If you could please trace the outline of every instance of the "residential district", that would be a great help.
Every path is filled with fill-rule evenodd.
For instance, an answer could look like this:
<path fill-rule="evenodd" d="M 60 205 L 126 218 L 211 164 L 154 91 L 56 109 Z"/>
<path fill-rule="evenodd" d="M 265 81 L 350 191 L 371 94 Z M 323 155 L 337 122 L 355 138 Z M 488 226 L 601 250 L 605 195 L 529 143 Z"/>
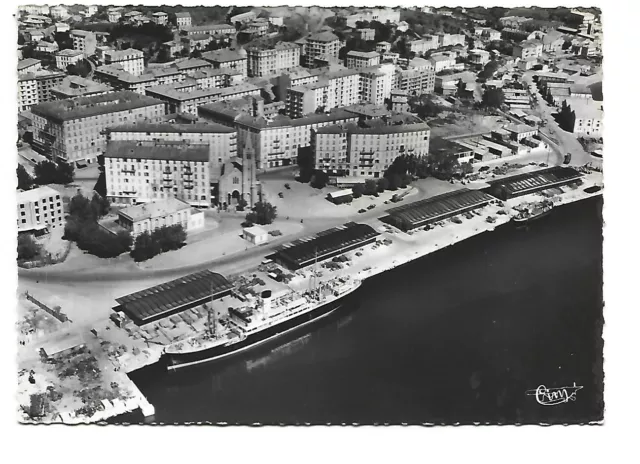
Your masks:
<path fill-rule="evenodd" d="M 137 409 L 152 420 L 154 409 L 126 374 L 159 361 L 171 369 L 222 357 L 292 330 L 300 317 L 320 318 L 366 278 L 512 221 L 526 224 L 563 204 L 602 194 L 603 121 L 601 17 L 597 9 L 487 8 L 304 8 L 40 6 L 30 4 L 19 9 L 17 222 L 18 234 L 18 418 L 24 422 L 96 422 Z"/>

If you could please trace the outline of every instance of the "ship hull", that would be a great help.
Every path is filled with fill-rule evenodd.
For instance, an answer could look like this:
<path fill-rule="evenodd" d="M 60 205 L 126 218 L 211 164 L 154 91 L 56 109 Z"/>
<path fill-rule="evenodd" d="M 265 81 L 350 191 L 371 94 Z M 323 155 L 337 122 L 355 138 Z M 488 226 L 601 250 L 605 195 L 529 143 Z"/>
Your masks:
<path fill-rule="evenodd" d="M 176 370 L 203 363 L 221 360 L 259 346 L 274 342 L 284 335 L 300 329 L 328 316 L 343 307 L 349 300 L 349 294 L 320 306 L 305 313 L 301 314 L 274 326 L 252 334 L 240 341 L 231 344 L 221 345 L 197 351 L 178 353 L 164 352 L 162 358 L 169 371 Z"/>
<path fill-rule="evenodd" d="M 517 224 L 526 224 L 526 223 L 540 219 L 550 214 L 552 210 L 552 208 L 525 218 L 521 218 L 515 217 L 511 220 Z"/>

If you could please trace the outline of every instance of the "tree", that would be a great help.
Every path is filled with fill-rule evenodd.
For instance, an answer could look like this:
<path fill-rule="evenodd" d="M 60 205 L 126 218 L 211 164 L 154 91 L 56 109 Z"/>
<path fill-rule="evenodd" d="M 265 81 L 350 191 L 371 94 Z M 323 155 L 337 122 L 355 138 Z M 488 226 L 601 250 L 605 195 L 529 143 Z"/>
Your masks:
<path fill-rule="evenodd" d="M 434 177 L 445 180 L 449 180 L 459 169 L 459 162 L 454 154 L 442 151 L 439 151 L 434 153 L 429 154 L 428 159 L 429 171 Z"/>
<path fill-rule="evenodd" d="M 462 175 L 467 175 L 473 173 L 473 167 L 471 163 L 469 162 L 465 162 L 460 164 L 460 167 Z"/>
<path fill-rule="evenodd" d="M 93 221 L 97 219 L 96 212 L 92 207 L 91 201 L 79 192 L 71 198 L 68 208 L 70 216 L 77 218 L 80 222 Z"/>
<path fill-rule="evenodd" d="M 565 39 L 562 45 L 562 49 L 563 51 L 569 49 L 572 45 L 572 41 Z"/>
<path fill-rule="evenodd" d="M 152 239 L 151 235 L 147 230 L 136 237 L 134 247 L 130 254 L 136 262 L 144 261 L 153 257 L 160 253 L 161 249 L 160 245 L 157 241 Z"/>
<path fill-rule="evenodd" d="M 246 208 L 248 204 L 246 200 L 244 198 L 240 198 L 236 206 L 236 210 L 242 212 Z"/>
<path fill-rule="evenodd" d="M 262 201 L 256 203 L 253 208 L 253 212 L 255 212 L 255 223 L 262 225 L 270 224 L 276 219 L 277 215 L 277 208 L 269 203 Z"/>
<path fill-rule="evenodd" d="M 478 73 L 477 77 L 481 79 L 488 80 L 490 80 L 493 76 L 497 70 L 499 66 L 498 62 L 495 60 L 490 60 L 485 66 L 483 70 Z"/>
<path fill-rule="evenodd" d="M 56 175 L 56 183 L 66 185 L 73 182 L 75 174 L 73 166 L 69 163 L 62 161 L 57 164 Z"/>
<path fill-rule="evenodd" d="M 388 183 L 388 190 L 396 191 L 401 185 L 403 180 L 403 179 L 402 175 L 396 172 L 394 172 L 384 178 L 387 179 Z"/>
<path fill-rule="evenodd" d="M 320 189 L 324 188 L 327 184 L 329 180 L 328 174 L 321 170 L 317 170 L 312 174 L 310 185 L 314 188 Z"/>
<path fill-rule="evenodd" d="M 384 177 L 377 180 L 377 191 L 380 193 L 384 192 L 385 190 L 389 188 L 390 183 L 388 179 Z"/>
<path fill-rule="evenodd" d="M 66 70 L 69 75 L 76 75 L 85 78 L 90 74 L 92 67 L 86 59 L 82 59 L 76 63 L 68 65 Z"/>
<path fill-rule="evenodd" d="M 377 182 L 373 179 L 366 179 L 364 185 L 364 194 L 367 195 L 377 195 Z"/>
<path fill-rule="evenodd" d="M 101 197 L 106 197 L 107 193 L 106 182 L 106 176 L 104 172 L 100 172 L 98 179 L 94 187 L 94 191 L 98 193 Z"/>
<path fill-rule="evenodd" d="M 168 62 L 172 59 L 167 48 L 163 47 L 162 47 L 159 52 L 157 58 L 157 62 L 162 63 Z"/>
<path fill-rule="evenodd" d="M 310 147 L 306 147 L 298 150 L 297 162 L 300 172 L 298 181 L 305 183 L 310 181 L 313 174 L 314 164 L 314 155 Z"/>
<path fill-rule="evenodd" d="M 504 102 L 504 94 L 502 89 L 496 88 L 486 89 L 482 98 L 482 106 L 489 108 L 498 108 L 502 106 Z"/>
<path fill-rule="evenodd" d="M 100 218 L 108 214 L 110 207 L 110 203 L 107 199 L 96 192 L 94 192 L 93 196 L 90 202 L 90 207 L 92 212 L 92 216 L 96 219 Z"/>
<path fill-rule="evenodd" d="M 360 198 L 364 193 L 365 189 L 364 184 L 360 183 L 356 184 L 352 187 L 353 194 L 353 198 Z"/>
<path fill-rule="evenodd" d="M 18 260 L 30 260 L 37 256 L 40 252 L 41 246 L 36 242 L 31 234 L 19 234 L 17 248 Z"/>
<path fill-rule="evenodd" d="M 566 99 L 562 103 L 561 108 L 558 114 L 557 118 L 559 126 L 564 130 L 569 132 L 573 132 L 574 127 L 576 118 L 575 112 L 571 109 L 570 105 L 568 105 Z"/>
<path fill-rule="evenodd" d="M 28 190 L 32 188 L 34 183 L 34 180 L 30 174 L 26 170 L 23 165 L 18 164 L 17 171 L 18 184 L 17 188 L 21 190 Z"/>
<path fill-rule="evenodd" d="M 151 238 L 158 243 L 160 250 L 164 252 L 181 248 L 184 244 L 186 240 L 186 233 L 181 224 L 175 224 L 177 225 L 164 226 L 154 230 L 151 234 Z"/>
<path fill-rule="evenodd" d="M 57 165 L 53 162 L 48 160 L 44 160 L 34 166 L 35 182 L 39 185 L 43 185 L 55 183 L 56 177 Z"/>

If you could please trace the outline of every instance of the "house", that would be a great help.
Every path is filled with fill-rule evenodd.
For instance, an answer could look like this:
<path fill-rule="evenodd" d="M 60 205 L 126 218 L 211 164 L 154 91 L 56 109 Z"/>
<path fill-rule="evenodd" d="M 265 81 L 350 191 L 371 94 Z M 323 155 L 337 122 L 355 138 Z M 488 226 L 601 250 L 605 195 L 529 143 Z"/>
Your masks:
<path fill-rule="evenodd" d="M 454 68 L 456 64 L 456 60 L 454 56 L 444 53 L 440 54 L 435 54 L 431 56 L 428 60 L 433 64 L 434 70 L 437 73 L 444 70 Z"/>
<path fill-rule="evenodd" d="M 561 51 L 564 43 L 564 34 L 556 30 L 552 30 L 543 35 L 541 40 L 543 47 L 543 51 L 550 52 L 557 52 Z"/>
<path fill-rule="evenodd" d="M 532 58 L 530 57 L 536 58 L 541 57 L 543 49 L 543 43 L 537 40 L 527 40 L 513 47 L 513 56 L 518 57 L 523 59 Z"/>
<path fill-rule="evenodd" d="M 145 232 L 151 232 L 165 226 L 182 225 L 185 231 L 190 232 L 204 227 L 204 212 L 193 208 L 191 205 L 177 198 L 168 198 L 164 200 L 154 201 L 140 205 L 130 206 L 123 209 L 118 212 L 118 222 L 120 226 L 130 231 L 133 237 Z"/>
<path fill-rule="evenodd" d="M 22 232 L 35 231 L 46 231 L 50 228 L 63 227 L 64 223 L 63 207 L 59 192 L 48 186 L 45 186 L 30 190 L 18 192 L 17 197 L 17 219 L 18 231 Z"/>
<path fill-rule="evenodd" d="M 591 99 L 577 98 L 568 98 L 564 100 L 568 107 L 568 110 L 576 114 L 572 127 L 568 127 L 568 130 L 579 136 L 595 138 L 603 137 L 603 109 L 602 102 L 597 102 Z"/>
<path fill-rule="evenodd" d="M 55 55 L 56 59 L 56 67 L 62 71 L 66 70 L 69 65 L 74 64 L 84 59 L 84 55 L 82 51 L 78 50 L 65 49 L 60 51 Z"/>
<path fill-rule="evenodd" d="M 381 53 L 381 54 L 387 52 L 391 49 L 391 45 L 389 42 L 381 41 L 383 42 L 378 42 L 376 45 L 376 52 Z"/>
<path fill-rule="evenodd" d="M 243 238 L 248 241 L 255 245 L 260 245 L 268 242 L 269 236 L 268 232 L 264 228 L 257 226 L 247 227 L 243 229 Z"/>
<path fill-rule="evenodd" d="M 179 29 L 180 29 L 184 27 L 190 27 L 192 23 L 192 19 L 189 12 L 179 12 L 175 14 L 176 18 L 176 24 Z"/>
<path fill-rule="evenodd" d="M 156 12 L 152 14 L 152 19 L 155 24 L 162 25 L 166 25 L 168 21 L 168 14 L 164 12 Z"/>
<path fill-rule="evenodd" d="M 483 50 L 479 49 L 475 49 L 470 51 L 468 56 L 469 62 L 475 65 L 484 65 L 490 61 L 490 52 Z"/>

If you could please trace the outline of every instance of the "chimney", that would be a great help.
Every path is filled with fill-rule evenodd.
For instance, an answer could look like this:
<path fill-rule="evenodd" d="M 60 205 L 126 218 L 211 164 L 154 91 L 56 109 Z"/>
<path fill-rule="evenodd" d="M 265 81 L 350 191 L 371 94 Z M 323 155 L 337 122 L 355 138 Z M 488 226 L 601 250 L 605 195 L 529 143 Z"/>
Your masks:
<path fill-rule="evenodd" d="M 253 97 L 253 116 L 256 117 L 264 117 L 264 99 L 261 97 Z"/>

